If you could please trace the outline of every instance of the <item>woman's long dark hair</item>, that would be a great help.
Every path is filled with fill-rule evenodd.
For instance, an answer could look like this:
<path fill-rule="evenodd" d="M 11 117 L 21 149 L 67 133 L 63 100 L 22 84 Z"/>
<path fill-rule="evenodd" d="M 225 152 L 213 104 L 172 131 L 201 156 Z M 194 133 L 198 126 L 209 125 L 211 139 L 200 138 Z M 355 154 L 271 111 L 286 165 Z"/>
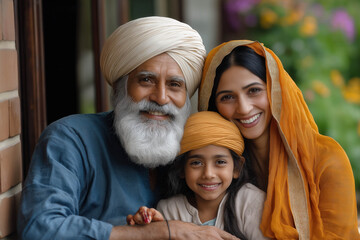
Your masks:
<path fill-rule="evenodd" d="M 233 66 L 239 66 L 243 67 L 247 69 L 266 83 L 266 69 L 265 58 L 262 56 L 257 54 L 252 48 L 245 46 L 238 46 L 231 51 L 228 55 L 226 55 L 220 64 L 217 68 L 211 95 L 209 99 L 208 107 L 208 111 L 212 111 L 219 112 L 216 106 L 216 93 L 219 83 L 221 77 L 224 72 Z M 256 177 L 252 169 L 252 155 L 247 149 L 248 141 L 244 138 L 245 145 L 245 149 L 243 155 L 246 160 L 244 167 L 244 171 L 247 171 L 248 181 L 252 183 L 257 186 Z"/>
<path fill-rule="evenodd" d="M 224 230 L 237 237 L 241 239 L 246 240 L 246 238 L 239 228 L 236 215 L 235 202 L 237 193 L 241 186 L 246 182 L 248 177 L 245 170 L 243 171 L 244 158 L 240 157 L 234 151 L 230 150 L 231 155 L 234 162 L 234 171 L 239 171 L 239 177 L 235 179 L 233 178 L 232 182 L 227 190 L 228 195 L 227 199 L 225 203 L 224 212 Z M 194 199 L 194 194 L 192 190 L 187 186 L 184 176 L 185 176 L 184 171 L 185 167 L 188 157 L 188 152 L 177 157 L 174 161 L 170 166 L 168 172 L 168 190 L 167 197 L 169 197 L 178 194 L 182 194 L 186 196 L 189 200 Z"/>

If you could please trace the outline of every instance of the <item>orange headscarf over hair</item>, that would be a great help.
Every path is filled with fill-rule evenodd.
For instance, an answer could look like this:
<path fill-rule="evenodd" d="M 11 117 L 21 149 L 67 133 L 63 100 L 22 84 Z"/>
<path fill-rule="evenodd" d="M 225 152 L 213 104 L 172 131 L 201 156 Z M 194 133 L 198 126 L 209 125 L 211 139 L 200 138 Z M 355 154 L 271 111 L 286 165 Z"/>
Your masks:
<path fill-rule="evenodd" d="M 265 58 L 267 74 L 267 93 L 273 118 L 270 125 L 270 139 L 269 170 L 267 194 L 262 217 L 261 228 L 265 236 L 278 239 L 360 239 L 357 224 L 357 213 L 354 178 L 350 163 L 345 152 L 337 142 L 329 137 L 319 134 L 317 126 L 304 100 L 301 91 L 284 69 L 280 60 L 272 51 L 258 42 L 245 40 L 237 40 L 224 43 L 213 49 L 208 55 L 204 66 L 203 75 L 199 91 L 199 111 L 207 110 L 217 68 L 223 59 L 227 55 L 237 46 L 246 45 Z"/>
<path fill-rule="evenodd" d="M 215 145 L 224 147 L 232 150 L 240 156 L 241 156 L 244 150 L 244 142 L 242 136 L 239 131 L 235 124 L 225 119 L 219 114 L 215 112 L 204 111 L 192 114 L 188 119 L 185 125 L 183 137 L 181 141 L 181 149 L 179 155 L 187 152 L 193 150 L 210 145 Z"/>

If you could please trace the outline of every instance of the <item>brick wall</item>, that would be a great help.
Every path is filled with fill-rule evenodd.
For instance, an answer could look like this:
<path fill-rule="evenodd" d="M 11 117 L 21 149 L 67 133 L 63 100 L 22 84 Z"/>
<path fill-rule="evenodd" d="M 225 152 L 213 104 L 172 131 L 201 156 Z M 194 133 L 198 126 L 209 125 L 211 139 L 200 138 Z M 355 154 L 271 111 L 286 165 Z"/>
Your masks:
<path fill-rule="evenodd" d="M 21 131 L 21 115 L 19 93 L 18 59 L 15 41 L 15 27 L 14 0 L 0 0 L 0 239 L 6 239 L 13 238 L 16 228 L 16 210 L 21 192 L 22 170 L 21 143 L 20 137 Z"/>

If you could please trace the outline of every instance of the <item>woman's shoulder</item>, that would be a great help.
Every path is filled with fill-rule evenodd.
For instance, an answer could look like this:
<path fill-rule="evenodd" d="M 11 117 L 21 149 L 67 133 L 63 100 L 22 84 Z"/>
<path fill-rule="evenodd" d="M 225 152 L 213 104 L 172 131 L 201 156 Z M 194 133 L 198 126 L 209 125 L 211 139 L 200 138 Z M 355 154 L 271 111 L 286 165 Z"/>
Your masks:
<path fill-rule="evenodd" d="M 317 149 L 317 168 L 337 168 L 341 169 L 346 168 L 351 168 L 349 160 L 346 153 L 339 143 L 331 137 L 323 135 L 318 135 L 316 143 Z"/>

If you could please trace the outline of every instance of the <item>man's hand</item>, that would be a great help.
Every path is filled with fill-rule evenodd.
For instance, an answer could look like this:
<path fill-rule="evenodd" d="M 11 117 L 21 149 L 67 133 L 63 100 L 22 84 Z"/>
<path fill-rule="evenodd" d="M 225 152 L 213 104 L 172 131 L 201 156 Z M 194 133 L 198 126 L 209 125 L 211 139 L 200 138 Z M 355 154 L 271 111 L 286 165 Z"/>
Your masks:
<path fill-rule="evenodd" d="M 144 206 L 143 206 L 139 208 L 139 210 L 134 214 L 136 215 L 128 215 L 126 219 L 128 225 L 136 225 L 134 224 L 142 225 L 151 223 L 153 221 L 163 221 L 164 219 L 161 213 L 155 209 L 153 208 L 148 208 Z"/>
<path fill-rule="evenodd" d="M 186 223 L 186 222 L 171 220 L 173 221 L 169 221 L 170 232 L 172 240 L 204 240 L 202 239 L 211 240 L 239 240 L 238 238 L 216 227 L 210 226 L 199 226 L 192 223 Z M 155 240 L 162 239 L 166 240 L 169 239 L 169 232 L 165 221 L 159 221 L 157 222 L 153 222 L 150 224 L 130 226 L 118 226 L 114 227 L 111 233 L 110 240 L 124 239 Z"/>
<path fill-rule="evenodd" d="M 199 226 L 195 224 L 182 222 L 180 221 L 169 221 L 172 237 L 171 235 L 171 239 L 192 240 L 206 239 L 207 240 L 239 240 L 238 238 L 216 227 L 212 226 Z"/>

